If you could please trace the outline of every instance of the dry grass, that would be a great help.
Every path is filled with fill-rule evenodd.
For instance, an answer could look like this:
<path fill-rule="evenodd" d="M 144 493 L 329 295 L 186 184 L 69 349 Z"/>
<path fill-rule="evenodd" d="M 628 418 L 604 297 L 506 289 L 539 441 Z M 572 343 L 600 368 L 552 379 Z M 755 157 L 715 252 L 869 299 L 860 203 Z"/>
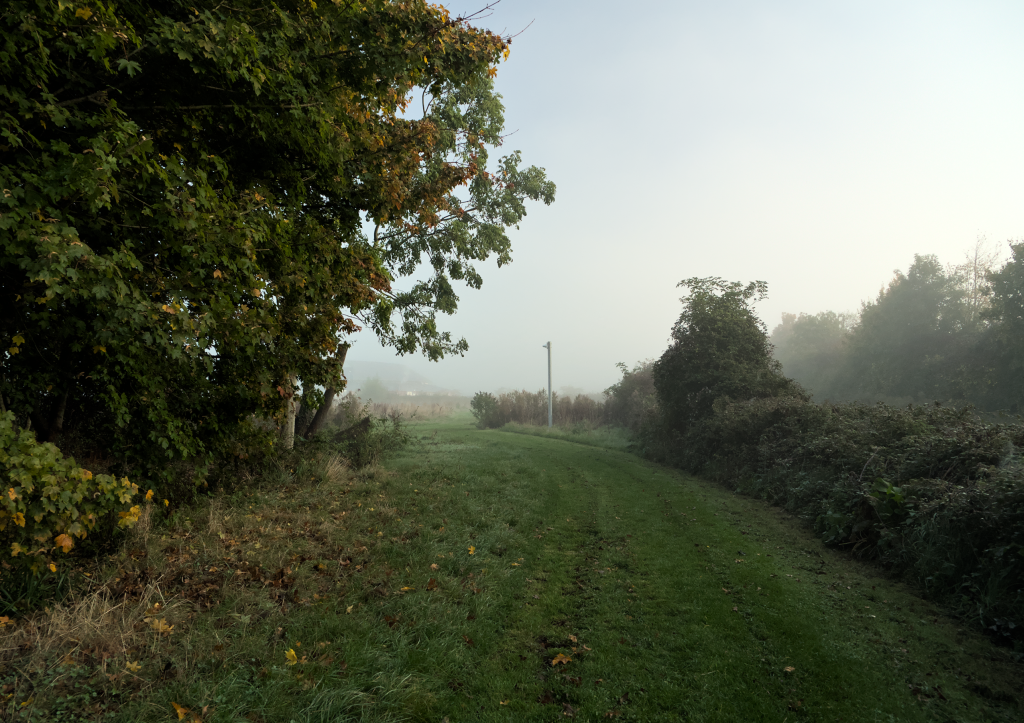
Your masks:
<path fill-rule="evenodd" d="M 444 418 L 467 408 L 466 403 L 424 403 L 402 402 L 381 403 L 375 402 L 367 405 L 367 413 L 375 417 L 384 418 L 399 417 L 407 421 L 418 421 Z"/>
<path fill-rule="evenodd" d="M 84 653 L 99 661 L 105 668 L 108 660 L 124 657 L 130 652 L 150 645 L 174 632 L 159 632 L 161 620 L 167 626 L 175 626 L 187 617 L 189 605 L 181 599 L 167 599 L 157 583 L 151 583 L 137 596 L 124 595 L 116 599 L 107 586 L 17 620 L 17 625 L 0 632 L 0 660 L 16 660 L 23 665 L 34 659 L 51 658 L 55 651 L 65 654 L 61 662 L 68 663 Z"/>

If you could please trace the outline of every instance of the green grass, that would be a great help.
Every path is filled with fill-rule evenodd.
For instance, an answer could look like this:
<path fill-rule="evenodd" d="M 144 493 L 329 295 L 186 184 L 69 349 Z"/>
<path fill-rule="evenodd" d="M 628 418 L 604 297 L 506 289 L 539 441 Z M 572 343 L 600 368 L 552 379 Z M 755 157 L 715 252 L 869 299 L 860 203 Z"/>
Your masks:
<path fill-rule="evenodd" d="M 95 706 L 106 704 L 118 721 L 177 721 L 172 702 L 200 713 L 202 721 L 544 721 L 565 720 L 678 721 L 1011 721 L 1020 719 L 1017 688 L 1023 671 L 1008 652 L 967 631 L 900 585 L 822 545 L 785 513 L 619 451 L 542 436 L 478 430 L 462 417 L 410 426 L 416 442 L 386 465 L 349 478 L 321 479 L 317 460 L 304 460 L 280 479 L 175 518 L 175 526 L 151 534 L 144 556 L 127 548 L 105 574 L 120 581 L 158 582 L 167 602 L 161 614 L 176 628 L 168 637 L 141 623 L 131 626 L 133 639 L 99 663 L 99 641 L 86 639 L 69 660 L 37 652 L 0 665 L 3 682 L 13 686 L 7 709 L 49 720 L 66 671 L 79 671 Z M 143 665 L 136 674 L 123 671 L 128 661 Z"/>

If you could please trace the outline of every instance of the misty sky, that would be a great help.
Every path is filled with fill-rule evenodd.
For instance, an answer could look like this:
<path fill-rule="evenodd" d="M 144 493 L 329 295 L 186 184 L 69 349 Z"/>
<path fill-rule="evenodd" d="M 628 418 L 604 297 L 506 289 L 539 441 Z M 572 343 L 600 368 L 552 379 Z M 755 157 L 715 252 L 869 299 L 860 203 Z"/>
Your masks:
<path fill-rule="evenodd" d="M 943 262 L 958 262 L 980 234 L 999 247 L 1024 236 L 1024 2 L 785 2 L 747 1 L 622 3 L 503 0 L 480 25 L 508 33 L 528 28 L 513 41 L 511 57 L 499 69 L 497 87 L 504 97 L 509 138 L 503 150 L 522 150 L 525 164 L 544 167 L 559 189 L 553 206 L 531 205 L 519 231 L 512 231 L 514 263 L 502 269 L 483 264 L 484 287 L 462 293 L 458 315 L 441 319 L 443 326 L 471 343 L 468 355 L 432 364 L 420 356 L 397 358 L 366 330 L 355 337 L 350 360 L 400 362 L 443 386 L 469 393 L 506 387 L 538 389 L 546 384 L 546 340 L 554 344 L 554 383 L 601 391 L 618 379 L 615 363 L 660 356 L 679 309 L 677 282 L 692 275 L 768 281 L 770 297 L 758 309 L 771 330 L 782 313 L 855 310 L 919 253 L 936 253 Z M 444 2 L 454 15 L 481 8 L 485 2 Z"/>

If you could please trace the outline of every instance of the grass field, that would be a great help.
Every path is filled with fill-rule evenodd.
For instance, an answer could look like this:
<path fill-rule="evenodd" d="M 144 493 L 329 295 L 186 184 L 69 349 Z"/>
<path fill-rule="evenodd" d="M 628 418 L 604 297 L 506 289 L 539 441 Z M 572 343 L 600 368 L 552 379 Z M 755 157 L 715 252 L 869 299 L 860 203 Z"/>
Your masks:
<path fill-rule="evenodd" d="M 822 545 L 780 511 L 614 449 L 552 437 L 476 430 L 467 415 L 410 426 L 415 442 L 385 465 L 352 476 L 325 460 L 304 460 L 282 480 L 270 480 L 173 520 L 94 572 L 95 592 L 76 608 L 62 607 L 3 631 L 5 651 L 20 650 L 2 664 L 6 718 L 13 720 L 80 720 L 167 721 L 180 720 L 276 722 L 337 721 L 560 721 L 1020 721 L 1019 687 L 1024 671 L 1009 651 L 992 646 L 898 584 Z"/>

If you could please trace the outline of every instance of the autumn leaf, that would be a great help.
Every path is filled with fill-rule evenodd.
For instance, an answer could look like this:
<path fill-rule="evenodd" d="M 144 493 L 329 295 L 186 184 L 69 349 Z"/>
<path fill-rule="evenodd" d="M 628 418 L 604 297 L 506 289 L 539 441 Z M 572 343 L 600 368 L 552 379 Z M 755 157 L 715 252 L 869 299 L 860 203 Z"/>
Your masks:
<path fill-rule="evenodd" d="M 182 720 L 189 711 L 190 713 L 190 709 L 181 706 L 175 702 L 172 702 L 172 705 L 176 712 L 178 717 L 178 720 Z"/>
<path fill-rule="evenodd" d="M 75 13 L 75 16 L 87 21 L 91 17 L 93 13 L 88 7 L 78 9 Z"/>
<path fill-rule="evenodd" d="M 439 567 L 436 563 L 433 563 L 430 565 L 430 569 L 435 571 L 439 569 Z"/>
<path fill-rule="evenodd" d="M 14 625 L 14 622 L 10 620 L 9 616 L 0 616 L 0 629 L 6 628 L 6 627 Z"/>
<path fill-rule="evenodd" d="M 11 501 L 13 501 L 17 499 L 17 495 L 14 489 L 15 488 L 9 488 L 8 493 L 8 495 Z M 432 567 L 436 569 L 436 566 L 432 566 Z"/>
<path fill-rule="evenodd" d="M 436 581 L 434 578 L 430 578 L 427 584 L 426 588 L 428 591 L 437 589 L 438 586 Z"/>
<path fill-rule="evenodd" d="M 578 641 L 576 636 L 571 634 L 567 637 L 574 643 L 576 643 Z"/>
<path fill-rule="evenodd" d="M 66 534 L 60 534 L 55 539 L 55 545 L 63 548 L 63 552 L 67 553 L 73 548 L 73 541 L 71 537 Z"/>
<path fill-rule="evenodd" d="M 560 653 L 553 658 L 551 662 L 551 666 L 553 667 L 559 664 L 565 665 L 571 662 L 571 658 Z"/>
<path fill-rule="evenodd" d="M 155 618 L 150 621 L 150 626 L 158 633 L 167 636 L 171 635 L 173 633 L 174 625 L 169 625 L 166 620 L 166 618 L 155 619 Z"/>
<path fill-rule="evenodd" d="M 125 669 L 129 672 L 136 673 L 140 671 L 142 667 L 140 663 L 130 661 L 126 661 Z"/>
<path fill-rule="evenodd" d="M 285 653 L 287 665 L 292 666 L 296 665 L 298 662 L 297 654 L 295 653 L 294 649 L 290 649 Z"/>
<path fill-rule="evenodd" d="M 469 546 L 468 551 L 469 555 L 474 555 L 476 550 L 475 546 Z"/>
<path fill-rule="evenodd" d="M 413 591 L 417 588 L 413 587 L 406 586 L 401 588 L 401 592 L 405 592 Z"/>
<path fill-rule="evenodd" d="M 789 673 L 791 673 L 795 671 L 795 667 L 791 666 L 788 666 L 784 668 L 784 672 Z"/>
<path fill-rule="evenodd" d="M 152 501 L 153 497 L 154 497 L 154 493 L 152 489 L 149 489 L 145 495 L 145 499 L 148 501 Z"/>
<path fill-rule="evenodd" d="M 354 606 L 355 605 L 351 605 L 346 607 L 346 614 L 351 614 L 353 610 Z"/>
<path fill-rule="evenodd" d="M 49 570 L 52 572 L 56 572 L 56 568 L 55 564 L 51 563 L 48 566 Z"/>

